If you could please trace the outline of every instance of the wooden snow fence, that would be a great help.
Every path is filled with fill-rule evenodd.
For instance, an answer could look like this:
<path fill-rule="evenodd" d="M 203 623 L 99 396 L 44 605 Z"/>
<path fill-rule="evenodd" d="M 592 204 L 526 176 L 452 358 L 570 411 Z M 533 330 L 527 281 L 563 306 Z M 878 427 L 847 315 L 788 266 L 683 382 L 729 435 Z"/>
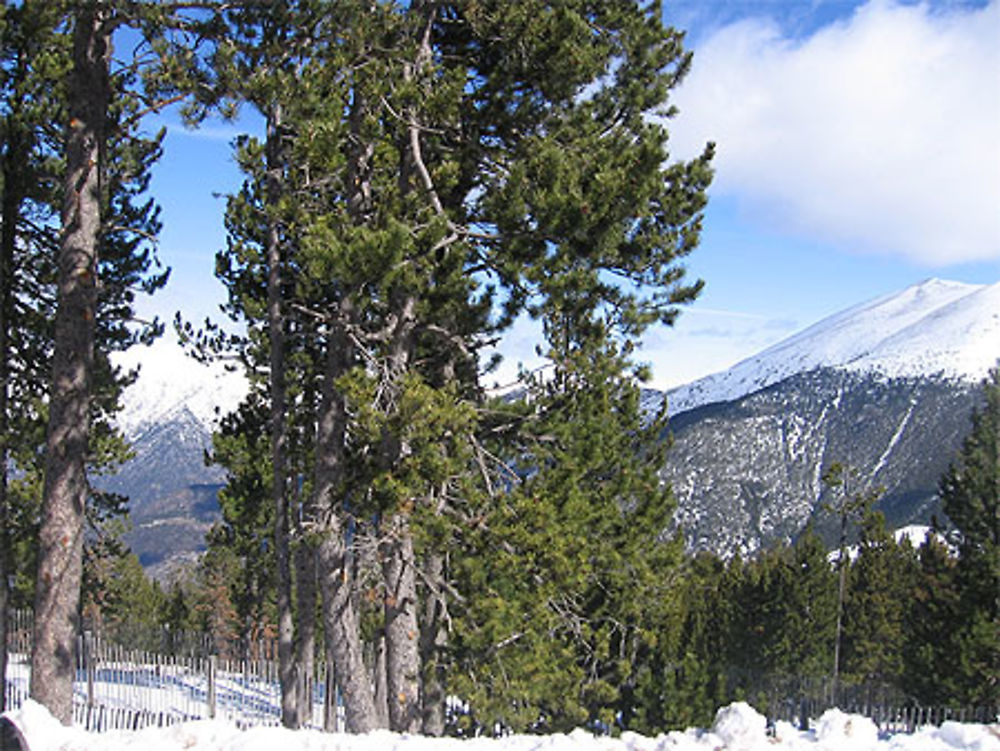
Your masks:
<path fill-rule="evenodd" d="M 269 659 L 230 659 L 211 655 L 204 657 L 179 656 L 129 649 L 100 641 L 85 633 L 78 647 L 78 674 L 75 692 L 78 696 L 78 723 L 94 730 L 117 728 L 132 729 L 149 726 L 164 726 L 191 719 L 224 718 L 242 727 L 281 724 L 281 698 L 277 662 Z M 302 688 L 310 698 L 311 711 L 303 723 L 308 727 L 337 728 L 331 670 L 320 660 L 317 674 L 304 681 Z"/>
<path fill-rule="evenodd" d="M 281 700 L 277 661 L 273 659 L 243 659 L 219 657 L 215 655 L 175 654 L 128 648 L 87 632 L 77 639 L 77 663 L 74 684 L 74 723 L 89 730 L 136 729 L 167 726 L 194 719 L 223 718 L 241 727 L 281 724 Z M 315 675 L 302 677 L 300 690 L 310 697 L 310 707 L 303 722 L 306 727 L 338 730 L 344 726 L 336 701 L 335 678 L 333 668 L 319 659 Z M 8 649 L 8 670 L 4 686 L 7 710 L 16 709 L 27 699 L 30 679 L 30 621 L 17 616 L 17 627 L 9 630 Z M 252 653 L 270 655 L 270 650 L 262 649 Z"/>
<path fill-rule="evenodd" d="M 871 719 L 881 732 L 888 734 L 915 732 L 919 727 L 938 726 L 949 721 L 989 724 L 1000 722 L 1000 706 L 958 706 L 954 707 L 846 701 L 838 703 L 838 708 L 846 713 L 860 715 Z M 789 700 L 781 707 L 772 709 L 768 714 L 768 722 L 771 727 L 778 720 L 787 721 L 803 729 L 808 729 L 808 719 L 818 719 L 832 705 L 811 701 L 805 702 Z"/>

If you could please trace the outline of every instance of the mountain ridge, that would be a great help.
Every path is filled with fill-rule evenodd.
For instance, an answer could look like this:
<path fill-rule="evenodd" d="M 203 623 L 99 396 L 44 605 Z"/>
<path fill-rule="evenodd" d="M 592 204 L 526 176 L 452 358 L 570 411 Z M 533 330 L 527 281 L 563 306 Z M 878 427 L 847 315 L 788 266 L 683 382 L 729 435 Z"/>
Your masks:
<path fill-rule="evenodd" d="M 660 476 L 672 486 L 678 504 L 672 527 L 682 532 L 690 549 L 747 555 L 775 543 L 791 542 L 810 524 L 830 544 L 836 543 L 838 520 L 825 509 L 836 493 L 822 483 L 823 471 L 836 461 L 850 469 L 854 491 L 867 493 L 881 488 L 874 509 L 883 512 L 890 529 L 931 522 L 935 517 L 944 524 L 938 491 L 939 480 L 970 428 L 969 414 L 982 401 L 979 386 L 965 381 L 932 377 L 880 377 L 868 373 L 828 367 L 797 374 L 738 399 L 703 405 L 670 418 L 671 447 Z"/>
<path fill-rule="evenodd" d="M 187 355 L 178 343 L 165 339 L 161 339 L 149 346 L 138 346 L 116 356 L 114 364 L 126 371 L 138 370 L 138 378 L 123 394 L 122 408 L 115 421 L 127 438 L 134 439 L 150 426 L 170 420 L 171 415 L 185 408 L 210 434 L 224 415 L 236 409 L 248 391 L 248 382 L 243 374 L 229 368 L 220 361 L 204 364 Z"/>
<path fill-rule="evenodd" d="M 1000 355 L 1000 284 L 974 285 L 932 279 L 837 312 L 727 370 L 667 392 L 673 446 L 660 475 L 672 484 L 679 502 L 673 525 L 684 532 L 692 549 L 750 553 L 773 542 L 793 539 L 809 523 L 823 531 L 828 522 L 821 511 L 827 496 L 820 480 L 824 467 L 835 460 L 853 466 L 863 486 L 887 488 L 878 505 L 893 527 L 927 523 L 940 512 L 937 480 L 969 428 L 968 415 L 977 402 L 977 386 Z M 191 560 L 204 546 L 204 534 L 218 517 L 217 493 L 224 480 L 223 470 L 203 463 L 219 418 L 237 406 L 249 389 L 245 377 L 217 362 L 206 367 L 185 356 L 177 344 L 163 342 L 124 353 L 117 364 L 129 369 L 140 366 L 138 381 L 126 392 L 119 425 L 134 445 L 136 455 L 114 478 L 103 478 L 99 484 L 131 497 L 134 528 L 127 539 L 149 571 L 169 572 L 179 560 Z M 662 403 L 664 392 L 643 390 L 642 406 L 652 411 Z"/>
<path fill-rule="evenodd" d="M 870 373 L 882 377 L 943 377 L 972 383 L 982 379 L 1000 355 L 1000 282 L 989 285 L 976 285 L 931 278 L 900 291 L 864 302 L 823 319 L 726 370 L 715 373 L 666 392 L 672 416 L 706 404 L 733 401 L 799 373 L 827 367 Z"/>

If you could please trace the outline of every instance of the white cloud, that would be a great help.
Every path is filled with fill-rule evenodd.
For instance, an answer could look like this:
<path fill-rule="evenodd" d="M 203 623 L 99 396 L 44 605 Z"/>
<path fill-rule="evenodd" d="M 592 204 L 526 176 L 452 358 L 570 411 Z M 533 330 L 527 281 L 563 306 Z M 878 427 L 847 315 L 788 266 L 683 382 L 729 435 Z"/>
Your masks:
<path fill-rule="evenodd" d="M 978 9 L 932 9 L 926 5 L 903 5 L 890 0 L 871 0 L 847 19 L 824 27 L 805 39 L 785 39 L 773 22 L 747 19 L 712 33 L 696 50 L 693 71 L 675 97 L 681 113 L 671 126 L 675 154 L 690 157 L 709 139 L 718 141 L 717 178 L 712 192 L 733 195 L 756 220 L 781 229 L 821 237 L 849 250 L 894 255 L 932 267 L 968 261 L 1000 260 L 1000 0 Z"/>

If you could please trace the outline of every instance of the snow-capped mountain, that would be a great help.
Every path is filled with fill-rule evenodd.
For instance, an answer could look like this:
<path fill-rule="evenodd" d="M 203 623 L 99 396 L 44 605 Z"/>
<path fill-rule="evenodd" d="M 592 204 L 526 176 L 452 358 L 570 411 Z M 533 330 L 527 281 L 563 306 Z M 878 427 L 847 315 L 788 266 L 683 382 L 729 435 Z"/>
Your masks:
<path fill-rule="evenodd" d="M 939 480 L 970 428 L 969 415 L 980 399 L 979 384 L 1000 356 L 1000 284 L 972 285 L 931 279 L 896 293 L 851 308 L 820 322 L 727 370 L 670 392 L 667 396 L 674 442 L 663 472 L 679 499 L 675 520 L 693 548 L 748 553 L 773 542 L 792 540 L 810 523 L 833 539 L 833 520 L 823 509 L 828 490 L 821 481 L 823 470 L 835 461 L 851 466 L 856 490 L 884 489 L 876 508 L 884 512 L 891 527 L 928 523 L 941 512 L 937 491 Z"/>
<path fill-rule="evenodd" d="M 835 368 L 889 378 L 937 376 L 971 382 L 980 381 L 1000 356 L 1000 284 L 978 285 L 931 279 L 898 292 L 850 308 L 823 320 L 723 372 L 714 374 L 668 392 L 669 413 L 676 415 L 701 405 L 735 400 L 800 373 L 822 368 Z"/>
<path fill-rule="evenodd" d="M 123 407 L 117 418 L 118 425 L 129 438 L 137 437 L 146 428 L 169 421 L 172 415 L 184 409 L 208 432 L 212 431 L 220 417 L 235 409 L 247 392 L 247 382 L 241 372 L 228 370 L 222 362 L 203 364 L 186 355 L 177 343 L 164 338 L 147 347 L 137 346 L 117 356 L 114 364 L 127 370 L 139 368 L 139 377 L 123 396 Z"/>
<path fill-rule="evenodd" d="M 883 489 L 875 508 L 883 512 L 891 530 L 913 524 L 929 524 L 936 515 L 943 522 L 937 491 L 939 480 L 971 427 L 969 416 L 982 397 L 977 384 L 934 377 L 892 378 L 834 368 L 820 368 L 797 374 L 732 401 L 702 405 L 670 419 L 673 442 L 662 474 L 671 483 L 678 505 L 674 519 L 692 548 L 749 554 L 772 543 L 794 540 L 809 523 L 831 543 L 836 540 L 837 518 L 824 509 L 837 495 L 822 483 L 823 471 L 836 461 L 851 468 L 851 494 Z"/>
<path fill-rule="evenodd" d="M 937 482 L 969 430 L 969 414 L 981 396 L 977 386 L 1000 355 L 1000 284 L 977 285 L 931 280 L 833 315 L 730 369 L 668 393 L 670 428 L 674 441 L 662 474 L 672 485 L 679 504 L 674 520 L 694 548 L 749 553 L 774 541 L 794 539 L 809 522 L 822 531 L 833 526 L 822 510 L 826 491 L 820 479 L 824 468 L 835 461 L 853 466 L 860 486 L 886 488 L 879 505 L 893 528 L 928 523 L 940 510 Z M 134 348 L 118 360 L 125 367 L 141 366 L 139 380 L 126 392 L 119 424 L 133 443 L 137 456 L 103 484 L 130 497 L 135 528 L 129 540 L 145 565 L 154 571 L 202 550 L 205 531 L 218 516 L 217 493 L 224 479 L 220 469 L 203 465 L 217 419 L 236 407 L 247 391 L 246 379 L 218 364 L 206 367 L 186 357 L 175 343 L 161 342 L 150 348 Z M 661 392 L 644 392 L 643 403 L 652 410 L 663 398 Z"/>
<path fill-rule="evenodd" d="M 117 423 L 132 445 L 134 456 L 114 476 L 95 478 L 97 486 L 129 497 L 133 529 L 125 538 L 150 573 L 165 576 L 179 563 L 194 557 L 205 545 L 205 534 L 219 515 L 217 494 L 225 478 L 220 468 L 205 465 L 205 451 L 211 447 L 211 436 L 220 418 L 236 408 L 248 390 L 242 373 L 229 371 L 220 362 L 204 366 L 186 355 L 177 343 L 163 339 L 148 347 L 135 347 L 116 357 L 115 364 L 127 370 L 139 368 L 138 380 L 125 391 Z"/>

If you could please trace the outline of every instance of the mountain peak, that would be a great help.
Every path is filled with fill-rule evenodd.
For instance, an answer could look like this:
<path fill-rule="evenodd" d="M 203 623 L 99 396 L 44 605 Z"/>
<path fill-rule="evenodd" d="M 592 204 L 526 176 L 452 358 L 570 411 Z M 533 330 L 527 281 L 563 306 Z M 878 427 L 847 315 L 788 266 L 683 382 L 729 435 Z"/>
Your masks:
<path fill-rule="evenodd" d="M 150 346 L 136 346 L 114 357 L 114 364 L 125 369 L 139 369 L 139 377 L 123 394 L 123 407 L 117 418 L 117 424 L 127 437 L 133 438 L 147 426 L 165 421 L 185 408 L 208 432 L 212 432 L 219 418 L 236 408 L 247 392 L 247 381 L 241 373 L 227 370 L 222 363 L 201 364 L 186 354 L 178 343 L 162 338 Z"/>
<path fill-rule="evenodd" d="M 978 285 L 931 278 L 897 292 L 860 304 L 822 320 L 729 369 L 678 388 L 669 393 L 670 411 L 674 415 L 711 402 L 729 401 L 774 384 L 793 375 L 825 367 L 875 374 L 885 377 L 924 376 L 936 375 L 968 381 L 981 380 L 1000 355 L 1000 283 Z"/>

